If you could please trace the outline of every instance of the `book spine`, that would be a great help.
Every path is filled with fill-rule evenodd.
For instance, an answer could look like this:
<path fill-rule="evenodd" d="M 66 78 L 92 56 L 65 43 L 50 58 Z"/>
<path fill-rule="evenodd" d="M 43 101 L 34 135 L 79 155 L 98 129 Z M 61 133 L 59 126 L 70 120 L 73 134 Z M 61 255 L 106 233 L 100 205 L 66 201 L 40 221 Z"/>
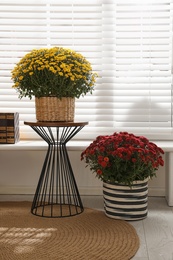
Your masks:
<path fill-rule="evenodd" d="M 19 113 L 15 112 L 17 113 L 0 113 L 0 142 L 1 144 L 8 143 L 14 143 L 19 141 Z"/>

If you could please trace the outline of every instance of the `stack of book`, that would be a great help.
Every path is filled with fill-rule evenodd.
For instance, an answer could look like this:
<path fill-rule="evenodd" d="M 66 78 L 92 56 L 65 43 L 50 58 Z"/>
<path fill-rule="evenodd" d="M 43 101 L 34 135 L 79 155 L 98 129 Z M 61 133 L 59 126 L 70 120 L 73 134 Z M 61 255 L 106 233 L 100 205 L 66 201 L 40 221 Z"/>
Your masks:
<path fill-rule="evenodd" d="M 13 113 L 0 113 L 0 144 L 13 144 L 19 141 L 19 113 L 17 112 Z"/>

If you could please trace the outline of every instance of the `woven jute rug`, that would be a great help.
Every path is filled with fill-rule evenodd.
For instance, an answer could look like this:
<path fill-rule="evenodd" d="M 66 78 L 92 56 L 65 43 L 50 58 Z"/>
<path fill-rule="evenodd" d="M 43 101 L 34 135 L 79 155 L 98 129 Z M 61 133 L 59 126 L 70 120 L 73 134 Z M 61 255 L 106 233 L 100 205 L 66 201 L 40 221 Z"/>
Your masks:
<path fill-rule="evenodd" d="M 84 212 L 76 216 L 61 218 L 44 218 L 33 215 L 30 212 L 31 202 L 0 202 L 0 259 L 3 260 L 82 260 L 127 260 L 133 258 L 139 247 L 139 239 L 135 230 L 131 224 L 122 220 L 116 220 L 106 217 L 104 212 L 86 208 Z"/>

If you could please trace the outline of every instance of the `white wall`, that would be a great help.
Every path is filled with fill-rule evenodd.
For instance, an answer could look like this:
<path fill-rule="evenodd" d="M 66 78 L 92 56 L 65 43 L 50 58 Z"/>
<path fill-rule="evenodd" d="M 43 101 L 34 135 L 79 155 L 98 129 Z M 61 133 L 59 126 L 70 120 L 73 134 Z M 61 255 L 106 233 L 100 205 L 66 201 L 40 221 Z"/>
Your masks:
<path fill-rule="evenodd" d="M 6 150 L 0 149 L 0 195 L 5 194 L 34 194 L 46 152 L 46 149 L 36 150 L 27 149 L 23 150 Z M 71 150 L 70 148 L 69 155 L 78 187 L 81 195 L 102 195 L 102 182 L 95 177 L 95 175 L 90 172 L 88 168 L 85 167 L 85 163 L 80 161 L 80 155 L 82 151 L 77 149 Z M 154 196 L 165 196 L 165 168 L 161 167 L 157 174 L 157 178 L 149 181 L 149 195 Z"/>

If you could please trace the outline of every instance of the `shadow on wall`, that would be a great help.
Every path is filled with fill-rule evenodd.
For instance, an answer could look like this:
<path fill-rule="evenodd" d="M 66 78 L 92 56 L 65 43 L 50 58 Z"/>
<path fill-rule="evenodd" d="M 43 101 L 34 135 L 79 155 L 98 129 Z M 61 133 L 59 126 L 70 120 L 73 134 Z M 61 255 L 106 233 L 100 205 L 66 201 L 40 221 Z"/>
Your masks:
<path fill-rule="evenodd" d="M 136 101 L 134 103 L 134 95 L 131 95 L 126 99 L 130 102 L 126 102 L 126 103 L 123 108 L 122 104 L 120 109 L 116 108 L 116 103 L 115 105 L 114 112 L 115 110 L 114 119 L 114 127 L 119 130 L 116 131 L 128 131 L 128 129 L 133 129 L 137 130 L 139 134 L 143 134 L 147 133 L 148 135 L 152 134 L 156 134 L 155 131 L 156 128 L 161 128 L 170 127 L 171 121 L 171 109 L 170 104 L 166 102 L 166 98 L 163 97 L 165 96 L 160 96 L 159 100 L 161 101 L 162 98 L 162 104 L 158 101 L 153 100 L 159 97 L 145 97 L 137 96 L 135 97 Z M 120 115 L 116 115 L 116 111 L 120 110 Z M 144 91 L 149 93 L 149 90 Z M 132 130 L 129 131 L 132 132 Z M 164 101 L 165 98 L 165 103 Z"/>

